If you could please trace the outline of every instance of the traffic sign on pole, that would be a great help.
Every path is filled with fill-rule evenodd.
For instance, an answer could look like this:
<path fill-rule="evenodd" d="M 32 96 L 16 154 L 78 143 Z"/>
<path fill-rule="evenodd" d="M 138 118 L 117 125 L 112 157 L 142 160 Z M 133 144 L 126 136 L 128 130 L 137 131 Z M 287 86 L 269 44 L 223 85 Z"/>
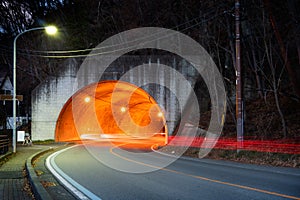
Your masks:
<path fill-rule="evenodd" d="M 13 101 L 13 95 L 7 94 L 0 94 L 0 100 L 7 101 Z M 23 101 L 23 95 L 16 95 L 16 100 L 21 101 Z"/>

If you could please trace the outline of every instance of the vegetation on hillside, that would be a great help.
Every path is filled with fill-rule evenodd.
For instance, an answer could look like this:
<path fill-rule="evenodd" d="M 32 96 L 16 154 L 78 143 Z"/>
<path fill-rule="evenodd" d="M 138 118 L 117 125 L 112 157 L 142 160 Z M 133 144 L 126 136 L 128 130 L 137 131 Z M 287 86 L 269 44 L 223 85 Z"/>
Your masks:
<path fill-rule="evenodd" d="M 49 24 L 55 24 L 61 29 L 57 38 L 49 38 L 39 31 L 29 32 L 18 39 L 18 93 L 25 95 L 24 106 L 30 108 L 30 95 L 33 88 L 49 76 L 55 76 L 60 64 L 64 58 L 45 58 L 51 50 L 67 51 L 64 55 L 71 57 L 79 54 L 86 55 L 91 49 L 110 36 L 129 29 L 148 26 L 161 27 L 177 30 L 191 37 L 204 47 L 212 57 L 224 78 L 228 95 L 228 111 L 227 120 L 224 130 L 224 135 L 235 135 L 235 109 L 234 105 L 235 87 L 235 19 L 234 0 L 211 1 L 207 0 L 171 0 L 163 1 L 155 0 L 151 1 L 147 0 L 114 0 L 110 1 L 100 0 L 4 0 L 0 5 L 0 42 L 0 63 L 6 65 L 12 72 L 12 43 L 15 36 L 26 29 Z M 246 110 L 245 117 L 245 134 L 259 139 L 272 138 L 297 138 L 300 134 L 299 128 L 300 80 L 300 41 L 299 16 L 300 2 L 296 0 L 279 1 L 261 0 L 241 0 L 241 36 L 243 83 Z M 78 53 L 68 51 L 77 49 L 85 50 Z M 204 114 L 201 119 L 205 119 Z"/>

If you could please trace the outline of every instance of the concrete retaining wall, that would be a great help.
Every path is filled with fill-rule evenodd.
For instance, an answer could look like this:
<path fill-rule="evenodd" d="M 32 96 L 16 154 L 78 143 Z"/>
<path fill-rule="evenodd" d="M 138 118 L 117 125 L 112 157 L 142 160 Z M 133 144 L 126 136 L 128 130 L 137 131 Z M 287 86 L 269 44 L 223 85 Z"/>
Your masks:
<path fill-rule="evenodd" d="M 77 71 L 82 63 L 82 60 L 68 59 L 61 64 L 62 71 L 55 77 L 50 77 L 43 83 L 38 86 L 32 93 L 32 140 L 41 140 L 54 139 L 56 123 L 61 110 L 66 102 L 79 88 L 74 86 Z M 199 76 L 194 68 L 185 61 L 178 58 L 168 56 L 150 57 L 129 56 L 129 58 L 124 56 L 113 62 L 109 68 L 107 68 L 103 76 L 99 78 L 95 68 L 86 69 L 85 73 L 87 76 L 82 79 L 85 85 L 102 80 L 118 80 L 123 74 L 137 66 L 146 63 L 161 63 L 175 69 L 187 79 L 193 87 L 198 79 Z M 142 87 L 145 91 L 149 93 L 166 112 L 166 116 L 169 134 L 171 134 L 174 130 L 178 121 L 177 113 L 180 113 L 178 102 L 181 98 L 184 99 L 189 96 L 189 92 L 186 88 L 182 88 L 182 84 L 175 79 L 170 78 L 164 71 L 158 71 L 156 77 L 160 83 L 167 83 L 171 87 L 167 89 L 157 84 L 153 85 L 147 85 Z M 131 73 L 128 83 L 143 85 L 150 78 L 148 74 L 142 71 L 137 74 Z M 176 90 L 180 91 L 176 96 L 169 90 Z"/>

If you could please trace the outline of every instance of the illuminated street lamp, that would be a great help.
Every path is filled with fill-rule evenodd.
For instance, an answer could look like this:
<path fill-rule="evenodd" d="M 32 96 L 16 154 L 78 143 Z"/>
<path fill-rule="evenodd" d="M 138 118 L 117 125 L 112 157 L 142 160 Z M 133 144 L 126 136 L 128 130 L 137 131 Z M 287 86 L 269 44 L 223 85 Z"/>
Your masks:
<path fill-rule="evenodd" d="M 17 101 L 16 96 L 16 44 L 17 40 L 21 35 L 30 31 L 39 30 L 43 30 L 45 29 L 47 34 L 52 35 L 53 35 L 57 32 L 57 28 L 54 26 L 48 26 L 46 27 L 38 27 L 29 29 L 24 31 L 20 33 L 14 38 L 13 47 L 13 139 L 12 143 L 13 153 L 16 153 L 16 99 Z"/>
<path fill-rule="evenodd" d="M 44 29 L 45 29 L 47 34 L 50 35 L 55 35 L 57 31 L 57 28 L 56 27 L 51 25 L 51 26 L 44 27 Z"/>

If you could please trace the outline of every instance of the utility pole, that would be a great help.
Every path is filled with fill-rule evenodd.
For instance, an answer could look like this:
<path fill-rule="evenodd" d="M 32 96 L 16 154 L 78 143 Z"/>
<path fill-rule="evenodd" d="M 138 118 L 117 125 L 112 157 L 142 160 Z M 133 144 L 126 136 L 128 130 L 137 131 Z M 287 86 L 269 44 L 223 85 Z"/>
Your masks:
<path fill-rule="evenodd" d="M 243 142 L 244 128 L 243 107 L 242 83 L 241 65 L 240 48 L 240 2 L 241 1 L 237 0 L 235 2 L 235 21 L 236 35 L 235 39 L 236 45 L 235 44 L 236 50 L 236 100 L 236 112 L 237 132 L 237 153 L 239 153 L 243 148 Z"/>

